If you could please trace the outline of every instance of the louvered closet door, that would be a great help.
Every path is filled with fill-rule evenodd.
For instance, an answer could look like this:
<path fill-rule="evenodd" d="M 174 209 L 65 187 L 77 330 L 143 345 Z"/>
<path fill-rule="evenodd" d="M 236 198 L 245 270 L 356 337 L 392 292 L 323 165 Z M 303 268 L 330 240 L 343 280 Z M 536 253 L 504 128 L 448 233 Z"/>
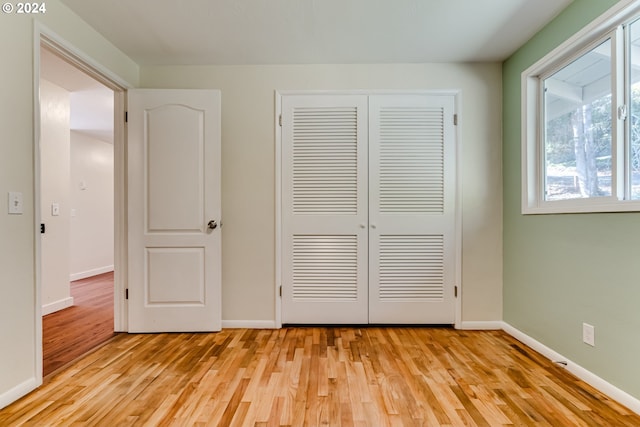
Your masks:
<path fill-rule="evenodd" d="M 369 110 L 369 147 L 370 159 L 369 174 L 370 196 L 369 223 L 370 264 L 369 269 L 370 291 L 369 323 L 454 324 L 455 316 L 454 282 L 455 274 L 455 155 L 453 117 L 454 101 L 452 96 L 422 95 L 383 95 L 370 97 Z"/>
<path fill-rule="evenodd" d="M 299 95 L 287 95 L 282 98 L 282 257 L 282 319 L 283 323 L 368 323 L 367 236 L 367 96 Z"/>

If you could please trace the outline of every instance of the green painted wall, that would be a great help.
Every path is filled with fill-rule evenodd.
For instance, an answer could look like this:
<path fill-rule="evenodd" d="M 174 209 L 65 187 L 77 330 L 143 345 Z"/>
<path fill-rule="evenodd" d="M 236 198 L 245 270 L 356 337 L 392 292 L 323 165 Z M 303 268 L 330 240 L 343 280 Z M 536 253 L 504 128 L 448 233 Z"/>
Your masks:
<path fill-rule="evenodd" d="M 640 213 L 545 215 L 521 215 L 521 128 L 520 123 L 521 97 L 520 88 L 522 72 L 617 2 L 613 0 L 575 0 L 568 8 L 504 63 L 503 68 L 504 277 L 504 321 L 635 397 L 640 398 L 640 257 Z M 582 343 L 582 322 L 594 324 L 596 346 L 592 347 Z"/>

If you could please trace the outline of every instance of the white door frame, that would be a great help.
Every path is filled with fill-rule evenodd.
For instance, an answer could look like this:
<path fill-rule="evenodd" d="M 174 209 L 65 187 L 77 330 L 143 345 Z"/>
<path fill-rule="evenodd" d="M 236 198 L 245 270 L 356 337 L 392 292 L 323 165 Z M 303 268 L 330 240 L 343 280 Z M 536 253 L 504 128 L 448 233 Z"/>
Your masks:
<path fill-rule="evenodd" d="M 33 120 L 34 138 L 34 184 L 35 276 L 35 372 L 38 385 L 42 384 L 42 366 L 43 362 L 41 288 L 41 239 L 38 231 L 41 223 L 40 178 L 40 139 L 41 135 L 39 94 L 40 88 L 40 50 L 42 46 L 54 52 L 75 67 L 114 91 L 114 267 L 115 271 L 114 280 L 114 330 L 118 332 L 127 330 L 127 313 L 125 295 L 127 273 L 126 188 L 126 141 L 124 120 L 126 100 L 126 92 L 132 85 L 120 78 L 105 67 L 36 20 L 34 28 L 33 62 L 34 66 L 33 80 L 33 94 L 34 116 Z"/>
<path fill-rule="evenodd" d="M 322 94 L 333 95 L 364 94 L 368 95 L 391 94 L 413 94 L 446 95 L 454 97 L 454 114 L 459 114 L 461 102 L 461 94 L 459 90 L 275 90 L 275 115 L 274 119 L 275 137 L 275 218 L 276 222 L 275 245 L 275 285 L 274 289 L 275 301 L 275 327 L 281 328 L 282 324 L 282 228 L 282 130 L 280 118 L 282 113 L 282 97 L 288 95 L 299 95 Z M 463 294 L 462 277 L 462 174 L 460 166 L 462 164 L 461 135 L 460 125 L 456 125 L 454 130 L 456 143 L 455 154 L 456 171 L 455 198 L 455 234 L 456 250 L 455 285 L 457 289 L 457 295 L 455 305 L 455 322 L 453 326 L 457 329 L 462 328 L 462 298 Z"/>

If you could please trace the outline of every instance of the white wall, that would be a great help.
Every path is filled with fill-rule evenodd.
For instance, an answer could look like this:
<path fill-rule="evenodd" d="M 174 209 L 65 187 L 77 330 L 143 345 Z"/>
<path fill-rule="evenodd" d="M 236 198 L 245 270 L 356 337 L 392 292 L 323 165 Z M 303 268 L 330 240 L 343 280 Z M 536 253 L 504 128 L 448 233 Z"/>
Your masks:
<path fill-rule="evenodd" d="M 223 321 L 274 321 L 275 312 L 275 91 L 302 89 L 345 90 L 353 89 L 461 89 L 460 125 L 462 149 L 461 163 L 463 218 L 463 284 L 462 321 L 489 321 L 502 320 L 502 224 L 501 137 L 501 64 L 398 64 L 391 65 L 212 66 L 170 66 L 142 67 L 140 77 L 142 87 L 171 88 L 214 88 L 222 91 L 223 271 L 222 308 Z"/>
<path fill-rule="evenodd" d="M 40 79 L 41 126 L 40 151 L 41 164 L 40 168 L 41 220 L 45 225 L 47 231 L 40 236 L 41 240 L 41 302 L 43 315 L 51 313 L 73 305 L 73 300 L 70 294 L 69 274 L 70 222 L 70 191 L 69 187 L 70 173 L 70 92 L 46 80 Z M 53 204 L 57 204 L 59 208 L 57 216 L 52 209 Z"/>
<path fill-rule="evenodd" d="M 34 253 L 35 225 L 33 191 L 34 186 L 33 163 L 33 117 L 32 45 L 33 31 L 31 23 L 2 14 L 0 18 L 0 50 L 3 54 L 2 77 L 0 83 L 0 142 L 0 237 L 0 336 L 0 340 L 9 351 L 0 351 L 0 407 L 7 403 L 7 399 L 20 393 L 35 385 L 35 274 Z M 23 193 L 23 215 L 7 215 L 8 191 L 17 191 Z"/>
<path fill-rule="evenodd" d="M 114 156 L 113 145 L 77 131 L 71 131 L 70 192 L 71 225 L 70 232 L 70 266 L 71 280 L 76 280 L 113 270 L 114 258 L 114 173 Z"/>
<path fill-rule="evenodd" d="M 51 30 L 133 85 L 138 82 L 138 66 L 69 10 L 58 0 L 47 0 L 47 13 L 39 15 L 0 14 L 0 51 L 2 55 L 2 69 L 0 81 L 0 188 L 0 339 L 4 346 L 0 354 L 0 407 L 4 406 L 30 390 L 40 382 L 41 370 L 36 344 L 42 338 L 37 334 L 36 319 L 36 284 L 35 239 L 40 238 L 36 227 L 34 197 L 34 108 L 33 83 L 34 69 L 33 63 L 34 47 L 34 21 L 40 20 Z M 8 191 L 22 192 L 24 197 L 24 213 L 20 215 L 8 215 Z"/>

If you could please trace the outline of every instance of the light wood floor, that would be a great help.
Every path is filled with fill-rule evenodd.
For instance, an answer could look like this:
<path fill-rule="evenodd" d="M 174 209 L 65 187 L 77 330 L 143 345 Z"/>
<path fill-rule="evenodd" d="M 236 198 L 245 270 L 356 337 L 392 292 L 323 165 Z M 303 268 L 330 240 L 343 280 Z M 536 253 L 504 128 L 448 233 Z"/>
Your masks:
<path fill-rule="evenodd" d="M 110 342 L 48 378 L 40 389 L 0 411 L 0 425 L 65 425 L 117 426 L 121 425 L 176 426 L 478 426 L 640 426 L 640 417 L 604 396 L 501 331 L 456 331 L 448 328 L 311 327 L 274 330 L 226 329 L 216 334 L 118 334 Z"/>
<path fill-rule="evenodd" d="M 43 316 L 43 376 L 46 376 L 114 336 L 113 291 L 114 279 L 111 272 L 71 282 L 71 295 L 74 299 L 74 306 Z"/>

